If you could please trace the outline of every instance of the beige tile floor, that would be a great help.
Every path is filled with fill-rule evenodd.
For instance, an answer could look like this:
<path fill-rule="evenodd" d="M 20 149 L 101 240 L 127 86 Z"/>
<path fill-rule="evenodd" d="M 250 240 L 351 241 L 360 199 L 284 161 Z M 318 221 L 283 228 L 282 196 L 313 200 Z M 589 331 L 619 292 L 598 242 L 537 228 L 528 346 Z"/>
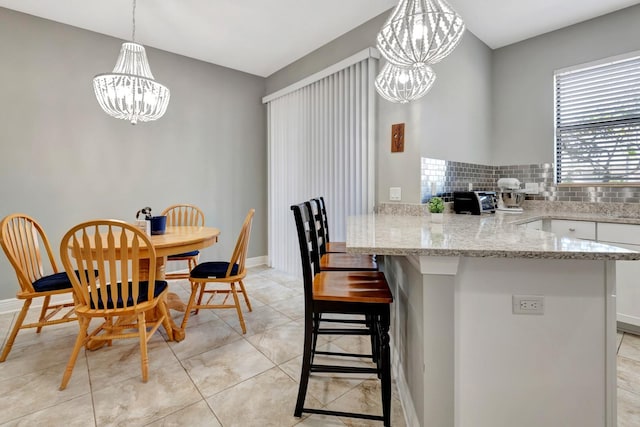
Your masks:
<path fill-rule="evenodd" d="M 640 426 L 640 336 L 624 333 L 618 333 L 618 354 L 617 359 L 618 385 L 617 389 L 618 405 L 618 427 L 636 427 Z"/>
<path fill-rule="evenodd" d="M 0 426 L 7 426 L 205 426 L 276 426 L 327 427 L 336 426 L 378 426 L 383 423 L 314 415 L 301 419 L 293 417 L 301 360 L 303 333 L 303 301 L 301 281 L 266 267 L 251 268 L 245 283 L 255 310 L 246 313 L 247 334 L 243 336 L 234 310 L 205 310 L 190 318 L 185 340 L 179 343 L 166 342 L 163 335 L 157 334 L 149 341 L 149 381 L 141 383 L 139 349 L 137 340 L 118 340 L 110 347 L 80 354 L 67 390 L 59 391 L 58 387 L 78 330 L 77 324 L 71 323 L 45 328 L 39 336 L 32 330 L 21 331 L 6 362 L 0 365 Z M 336 375 L 332 378 L 313 376 L 307 396 L 307 406 L 381 414 L 379 382 L 370 376 Z M 367 348 L 365 342 L 351 336 L 320 340 L 321 347 L 352 352 Z M 402 408 L 394 388 L 392 426 L 405 426 Z M 12 313 L 0 315 L 0 342 L 4 342 L 16 315 Z M 186 301 L 189 293 L 188 281 L 172 281 L 169 287 Z M 172 312 L 178 324 L 183 313 Z"/>
<path fill-rule="evenodd" d="M 301 362 L 303 302 L 301 281 L 266 267 L 251 268 L 246 283 L 255 311 L 246 314 L 247 334 L 242 336 L 235 311 L 203 311 L 190 319 L 185 340 L 179 343 L 165 341 L 163 335 L 157 334 L 149 342 L 150 380 L 145 384 L 140 381 L 139 350 L 136 340 L 122 340 L 98 351 L 81 353 L 67 389 L 59 392 L 58 387 L 77 332 L 77 324 L 67 324 L 48 327 L 39 336 L 32 331 L 21 331 L 8 360 L 0 365 L 0 426 L 214 426 L 298 426 L 303 427 L 378 426 L 382 423 L 343 418 L 315 416 L 299 419 L 292 416 Z M 310 383 L 306 404 L 334 409 L 380 413 L 378 381 L 370 377 L 336 376 L 329 378 L 316 376 Z M 618 427 L 640 427 L 640 336 L 618 333 Z M 325 339 L 320 342 L 323 348 L 353 352 L 365 351 L 366 343 L 351 337 L 337 337 L 332 340 Z M 394 390 L 392 426 L 405 426 L 401 405 Z M 1 314 L 0 319 L 0 340 L 4 342 L 16 314 Z M 189 291 L 187 281 L 173 281 L 170 288 L 186 300 Z M 172 312 L 178 323 L 183 313 Z"/>

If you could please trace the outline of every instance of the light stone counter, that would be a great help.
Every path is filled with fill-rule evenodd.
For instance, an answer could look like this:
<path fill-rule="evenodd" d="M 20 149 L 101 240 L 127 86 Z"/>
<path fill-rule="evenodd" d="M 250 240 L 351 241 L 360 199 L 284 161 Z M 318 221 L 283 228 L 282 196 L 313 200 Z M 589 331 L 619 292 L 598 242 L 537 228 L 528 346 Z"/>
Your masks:
<path fill-rule="evenodd" d="M 560 237 L 548 232 L 529 229 L 518 225 L 531 221 L 542 219 L 561 219 L 591 221 L 603 221 L 636 224 L 640 223 L 640 218 L 624 218 L 596 213 L 526 211 L 520 214 L 498 212 L 494 214 L 474 215 L 458 215 L 446 212 L 442 223 L 433 223 L 429 215 L 420 216 L 375 214 L 349 217 L 347 221 L 347 251 L 355 253 L 390 255 L 464 256 L 471 257 L 572 259 L 597 260 L 640 260 L 640 253 L 617 247 L 591 241 Z"/>
<path fill-rule="evenodd" d="M 521 214 L 500 213 L 477 216 L 445 214 L 442 223 L 435 223 L 417 207 L 403 206 L 397 210 L 381 209 L 381 213 L 347 218 L 347 252 L 384 255 L 380 262 L 393 294 L 391 337 L 393 371 L 409 426 L 474 427 L 531 427 L 548 426 L 615 427 L 617 423 L 616 405 L 616 260 L 640 260 L 640 253 L 591 241 L 565 237 L 525 227 L 523 223 L 543 219 L 559 219 L 640 224 L 640 215 L 619 210 L 568 209 L 564 210 L 530 209 Z M 535 315 L 514 314 L 516 300 L 529 298 L 541 298 L 543 311 Z"/>

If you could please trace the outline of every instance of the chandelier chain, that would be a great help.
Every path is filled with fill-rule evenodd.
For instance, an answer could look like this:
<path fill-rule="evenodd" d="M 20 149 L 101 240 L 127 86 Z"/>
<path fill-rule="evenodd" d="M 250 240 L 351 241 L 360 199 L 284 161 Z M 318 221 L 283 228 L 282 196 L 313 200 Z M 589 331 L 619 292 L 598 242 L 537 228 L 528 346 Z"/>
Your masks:
<path fill-rule="evenodd" d="M 132 21 L 132 42 L 135 42 L 135 26 L 136 22 L 135 20 L 136 4 L 136 0 L 133 0 L 133 4 Z"/>

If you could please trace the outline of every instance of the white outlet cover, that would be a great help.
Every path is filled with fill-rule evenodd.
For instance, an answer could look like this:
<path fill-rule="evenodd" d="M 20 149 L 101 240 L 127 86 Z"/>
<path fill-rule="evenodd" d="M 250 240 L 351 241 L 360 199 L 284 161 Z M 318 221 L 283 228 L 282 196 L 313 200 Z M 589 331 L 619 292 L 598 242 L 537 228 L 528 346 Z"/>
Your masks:
<path fill-rule="evenodd" d="M 540 315 L 544 314 L 544 296 L 538 295 L 512 295 L 512 314 L 527 314 Z"/>
<path fill-rule="evenodd" d="M 389 198 L 392 201 L 401 201 L 401 187 L 390 187 Z"/>
<path fill-rule="evenodd" d="M 528 194 L 538 194 L 539 192 L 539 184 L 537 183 L 525 183 L 525 193 Z"/>

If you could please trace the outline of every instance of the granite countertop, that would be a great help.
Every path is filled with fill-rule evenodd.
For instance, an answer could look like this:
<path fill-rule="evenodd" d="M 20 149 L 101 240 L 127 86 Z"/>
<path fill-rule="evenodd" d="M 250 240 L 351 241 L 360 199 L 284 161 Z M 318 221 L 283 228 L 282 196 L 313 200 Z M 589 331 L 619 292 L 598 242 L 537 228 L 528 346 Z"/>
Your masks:
<path fill-rule="evenodd" d="M 480 215 L 460 215 L 445 213 L 441 224 L 432 222 L 430 215 L 404 215 L 374 214 L 348 217 L 347 222 L 347 251 L 353 253 L 392 255 L 464 256 L 477 257 L 528 258 L 607 260 L 640 260 L 640 253 L 597 242 L 566 237 L 558 237 L 553 233 L 530 229 L 518 225 L 540 219 L 560 219 L 640 224 L 640 217 L 629 217 L 616 213 L 533 210 L 526 210 L 519 214 L 499 212 Z"/>

